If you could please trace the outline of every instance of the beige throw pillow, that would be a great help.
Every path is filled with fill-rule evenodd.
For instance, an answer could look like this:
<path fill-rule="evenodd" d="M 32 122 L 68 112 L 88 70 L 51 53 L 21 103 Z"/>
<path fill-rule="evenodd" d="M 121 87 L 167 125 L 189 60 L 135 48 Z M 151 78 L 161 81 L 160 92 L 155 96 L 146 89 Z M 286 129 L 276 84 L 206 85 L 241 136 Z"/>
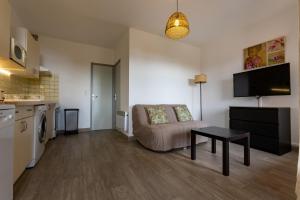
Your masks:
<path fill-rule="evenodd" d="M 175 106 L 174 108 L 178 121 L 182 122 L 189 121 L 193 120 L 192 116 L 186 105 L 181 105 L 179 106 Z"/>
<path fill-rule="evenodd" d="M 163 124 L 168 123 L 168 120 L 166 112 L 164 107 L 162 106 L 152 106 L 150 107 L 146 107 L 146 108 L 150 121 L 151 124 Z"/>

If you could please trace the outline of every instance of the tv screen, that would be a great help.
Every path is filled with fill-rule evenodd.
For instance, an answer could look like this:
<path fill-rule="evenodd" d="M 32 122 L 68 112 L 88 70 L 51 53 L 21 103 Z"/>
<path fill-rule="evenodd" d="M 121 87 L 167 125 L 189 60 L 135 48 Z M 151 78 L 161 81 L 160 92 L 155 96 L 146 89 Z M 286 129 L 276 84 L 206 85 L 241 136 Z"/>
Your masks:
<path fill-rule="evenodd" d="M 245 72 L 239 73 L 233 75 L 234 93 L 234 97 L 239 97 L 260 96 L 264 96 L 287 95 L 291 95 L 290 82 L 290 63 L 283 64 L 264 68 Z"/>

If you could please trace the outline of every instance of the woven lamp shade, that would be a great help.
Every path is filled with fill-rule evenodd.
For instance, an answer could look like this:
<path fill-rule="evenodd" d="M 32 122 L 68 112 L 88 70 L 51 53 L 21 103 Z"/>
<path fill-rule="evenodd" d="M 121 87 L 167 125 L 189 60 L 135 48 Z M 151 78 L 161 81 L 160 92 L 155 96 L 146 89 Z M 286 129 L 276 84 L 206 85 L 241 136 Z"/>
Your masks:
<path fill-rule="evenodd" d="M 199 75 L 195 75 L 194 83 L 206 83 L 207 81 L 207 76 L 205 74 L 201 74 Z"/>
<path fill-rule="evenodd" d="M 189 27 L 189 23 L 185 15 L 181 12 L 174 12 L 169 18 L 166 27 L 165 33 L 168 38 L 176 40 L 183 38 L 188 35 L 190 30 Z"/>

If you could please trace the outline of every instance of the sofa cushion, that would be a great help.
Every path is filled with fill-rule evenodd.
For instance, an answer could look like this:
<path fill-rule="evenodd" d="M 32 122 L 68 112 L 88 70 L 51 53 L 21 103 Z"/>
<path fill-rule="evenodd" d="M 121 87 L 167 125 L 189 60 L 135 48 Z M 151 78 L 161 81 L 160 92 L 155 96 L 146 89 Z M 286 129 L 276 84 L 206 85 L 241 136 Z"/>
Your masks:
<path fill-rule="evenodd" d="M 181 122 L 165 124 L 151 125 L 146 126 L 142 129 L 137 132 L 134 132 L 136 139 L 142 144 L 146 147 L 155 151 L 167 151 L 178 148 L 190 146 L 191 136 L 191 129 L 205 127 L 205 124 L 201 121 L 189 121 L 185 122 Z M 196 136 L 197 143 L 206 141 L 205 137 L 200 136 Z"/>
<path fill-rule="evenodd" d="M 168 120 L 166 112 L 164 107 L 162 106 L 148 106 L 150 107 L 146 107 L 146 108 L 150 121 L 151 124 L 164 124 L 168 123 Z"/>
<path fill-rule="evenodd" d="M 177 118 L 179 122 L 184 122 L 193 120 L 192 116 L 189 111 L 186 105 L 182 105 L 178 106 L 175 106 L 174 108 Z"/>

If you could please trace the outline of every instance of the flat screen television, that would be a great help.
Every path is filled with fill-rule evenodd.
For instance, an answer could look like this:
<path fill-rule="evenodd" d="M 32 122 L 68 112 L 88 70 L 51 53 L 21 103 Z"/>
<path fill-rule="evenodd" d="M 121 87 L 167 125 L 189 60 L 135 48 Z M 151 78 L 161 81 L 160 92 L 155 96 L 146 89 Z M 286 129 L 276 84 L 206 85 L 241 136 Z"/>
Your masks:
<path fill-rule="evenodd" d="M 266 96 L 287 95 L 291 95 L 290 80 L 290 63 L 283 64 L 259 69 L 245 72 L 239 73 L 233 75 L 234 97 L 240 97 L 261 96 Z"/>

